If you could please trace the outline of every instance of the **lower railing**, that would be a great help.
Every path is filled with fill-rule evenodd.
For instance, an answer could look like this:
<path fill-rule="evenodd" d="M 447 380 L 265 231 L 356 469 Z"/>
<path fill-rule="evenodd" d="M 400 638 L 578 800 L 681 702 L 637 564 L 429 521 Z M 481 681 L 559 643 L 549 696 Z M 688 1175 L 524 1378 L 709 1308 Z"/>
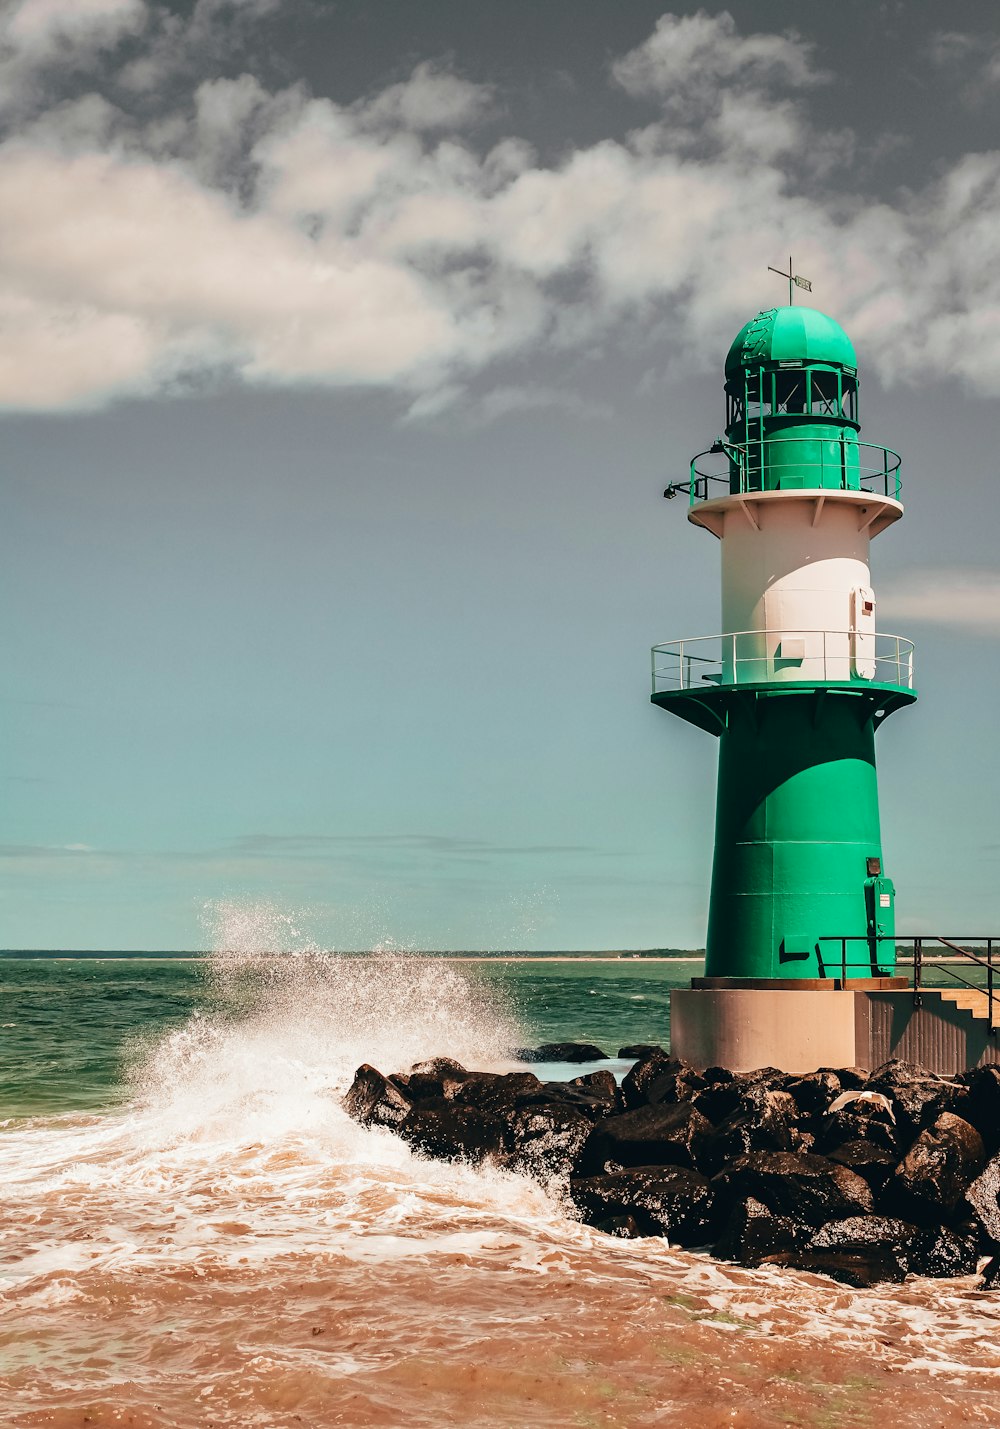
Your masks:
<path fill-rule="evenodd" d="M 821 978 L 838 978 L 845 984 L 852 980 L 889 976 L 889 970 L 880 966 L 879 951 L 885 943 L 896 953 L 897 964 L 910 969 L 914 1006 L 920 1006 L 924 991 L 938 991 L 955 983 L 986 997 L 989 1034 L 996 1035 L 1000 1021 L 1000 986 L 997 977 L 1000 968 L 1000 936 L 952 937 L 917 935 L 904 939 L 891 935 L 822 936 L 818 941 L 819 970 Z M 909 944 L 912 948 L 912 957 L 899 959 L 899 952 Z M 949 979 L 950 983 L 930 982 L 933 974 Z M 939 947 L 945 951 L 928 951 L 929 947 Z"/>
<path fill-rule="evenodd" d="M 652 687 L 654 695 L 717 686 L 780 683 L 793 681 L 838 682 L 869 682 L 913 689 L 913 643 L 907 638 L 885 632 L 865 632 L 854 629 L 834 630 L 773 629 L 732 632 L 665 642 L 652 648 Z"/>

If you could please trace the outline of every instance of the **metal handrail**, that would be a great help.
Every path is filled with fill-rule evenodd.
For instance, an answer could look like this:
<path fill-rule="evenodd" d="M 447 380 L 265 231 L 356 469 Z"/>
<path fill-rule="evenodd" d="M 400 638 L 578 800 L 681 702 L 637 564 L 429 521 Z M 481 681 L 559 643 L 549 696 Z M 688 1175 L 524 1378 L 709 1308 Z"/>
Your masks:
<path fill-rule="evenodd" d="M 818 434 L 768 438 L 745 444 L 718 441 L 713 447 L 696 454 L 690 463 L 688 483 L 673 483 L 668 491 L 678 491 L 687 487 L 691 505 L 697 501 L 710 499 L 710 484 L 722 484 L 731 495 L 734 467 L 737 477 L 736 491 L 741 494 L 762 489 L 760 478 L 765 466 L 764 449 L 806 443 L 820 446 L 820 461 L 796 461 L 796 468 L 813 470 L 820 474 L 814 489 L 860 490 L 898 500 L 901 492 L 901 456 L 893 450 L 873 443 L 840 440 Z M 713 462 L 711 470 L 698 465 L 708 457 L 725 457 L 726 466 Z M 879 460 L 861 462 L 861 453 L 879 453 Z M 826 459 L 823 452 L 826 446 L 836 446 L 837 454 Z M 845 460 L 848 454 L 858 457 L 858 464 Z M 847 484 L 849 475 L 858 482 L 857 486 Z M 830 478 L 839 474 L 839 480 L 833 483 Z"/>
<path fill-rule="evenodd" d="M 659 643 L 651 649 L 652 693 L 656 694 L 702 687 L 706 683 L 726 687 L 787 681 L 799 677 L 810 680 L 887 684 L 913 689 L 914 643 L 907 638 L 890 632 L 859 633 L 855 627 L 842 630 L 776 629 L 767 628 L 687 638 Z M 799 656 L 780 655 L 780 645 L 769 655 L 766 646 L 775 641 L 810 639 L 809 643 L 822 647 Z M 701 653 L 707 642 L 718 642 L 719 654 L 706 655 Z M 752 653 L 741 653 L 748 641 L 753 643 Z M 895 679 L 878 678 L 894 672 Z"/>
<path fill-rule="evenodd" d="M 923 993 L 928 990 L 939 991 L 924 980 L 924 968 L 928 963 L 972 991 L 987 995 L 987 1030 L 989 1035 L 996 1036 L 1000 1027 L 1000 990 L 997 985 L 997 964 L 994 954 L 994 944 L 1000 944 L 1000 939 L 991 935 L 968 936 L 963 938 L 912 934 L 912 991 L 915 1007 L 921 1006 Z M 863 935 L 827 935 L 816 940 L 820 978 L 835 976 L 838 970 L 843 984 L 850 980 L 850 968 L 866 969 L 856 977 L 887 976 L 879 969 L 877 957 L 879 945 L 887 941 L 893 943 L 895 951 L 908 940 L 899 938 L 894 934 L 867 934 Z M 924 945 L 928 942 L 941 944 L 963 960 L 986 970 L 986 987 L 971 981 L 943 962 L 940 955 L 927 955 Z M 862 942 L 868 951 L 868 957 L 859 962 L 847 959 L 847 944 Z M 822 944 L 831 942 L 840 944 L 840 960 L 824 961 Z M 986 943 L 986 958 L 981 957 L 961 943 Z"/>

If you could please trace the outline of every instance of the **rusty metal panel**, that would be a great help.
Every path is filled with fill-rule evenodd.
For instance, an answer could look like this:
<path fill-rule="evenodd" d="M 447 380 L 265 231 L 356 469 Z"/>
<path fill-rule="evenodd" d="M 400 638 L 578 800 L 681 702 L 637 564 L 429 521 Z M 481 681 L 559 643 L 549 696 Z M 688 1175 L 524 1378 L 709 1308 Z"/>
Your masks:
<path fill-rule="evenodd" d="M 916 1063 L 938 1073 L 953 1074 L 987 1063 L 1000 1063 L 1000 1047 L 996 1036 L 990 1036 L 985 1022 L 943 1000 L 934 991 L 925 991 L 920 1008 L 914 1007 L 912 992 L 859 992 L 856 1022 L 858 1062 L 873 1069 L 892 1057 Z"/>

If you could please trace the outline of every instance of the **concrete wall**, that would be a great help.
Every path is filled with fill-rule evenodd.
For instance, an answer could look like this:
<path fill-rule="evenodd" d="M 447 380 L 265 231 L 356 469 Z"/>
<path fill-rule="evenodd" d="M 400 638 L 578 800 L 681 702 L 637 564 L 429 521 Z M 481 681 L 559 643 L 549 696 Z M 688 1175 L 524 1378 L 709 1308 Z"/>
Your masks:
<path fill-rule="evenodd" d="M 821 1067 L 854 1066 L 872 1069 L 895 1056 L 943 1074 L 953 1074 L 986 1063 L 1000 1063 L 999 1037 L 989 1035 L 985 1022 L 926 991 L 921 1008 L 914 1008 L 912 991 L 794 990 L 786 988 L 697 988 L 671 992 L 671 1052 L 700 1068 L 718 1064 L 739 1072 L 772 1065 L 788 1072 L 809 1072 Z"/>

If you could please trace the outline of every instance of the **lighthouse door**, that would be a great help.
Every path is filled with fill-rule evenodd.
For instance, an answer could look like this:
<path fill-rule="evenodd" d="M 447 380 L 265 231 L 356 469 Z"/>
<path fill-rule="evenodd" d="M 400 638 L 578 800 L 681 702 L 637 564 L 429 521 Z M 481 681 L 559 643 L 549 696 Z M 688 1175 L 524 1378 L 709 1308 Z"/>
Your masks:
<path fill-rule="evenodd" d="M 851 594 L 851 644 L 852 676 L 871 681 L 876 675 L 875 628 L 875 598 L 873 590 L 867 587 L 856 587 Z"/>

